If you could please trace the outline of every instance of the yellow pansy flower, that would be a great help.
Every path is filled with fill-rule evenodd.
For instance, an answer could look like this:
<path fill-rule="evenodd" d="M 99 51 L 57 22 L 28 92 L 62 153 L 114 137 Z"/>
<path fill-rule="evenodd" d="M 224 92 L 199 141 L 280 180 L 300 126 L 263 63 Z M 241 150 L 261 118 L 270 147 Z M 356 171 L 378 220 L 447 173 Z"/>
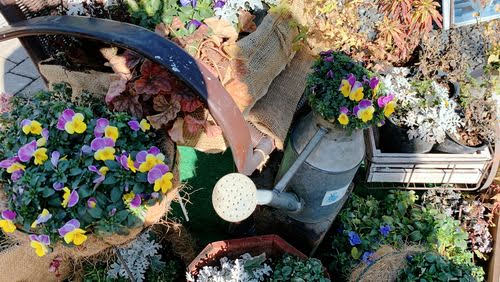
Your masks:
<path fill-rule="evenodd" d="M 38 148 L 34 153 L 34 157 L 35 157 L 34 161 L 35 165 L 42 165 L 48 158 L 47 153 L 46 155 L 47 149 L 45 148 Z"/>
<path fill-rule="evenodd" d="M 14 224 L 11 220 L 3 219 L 1 219 L 0 222 L 0 228 L 4 231 L 2 232 L 8 233 L 12 233 L 16 230 L 16 226 Z"/>
<path fill-rule="evenodd" d="M 150 130 L 151 126 L 146 119 L 143 119 L 141 120 L 139 125 L 142 131 L 145 132 L 149 130 Z"/>
<path fill-rule="evenodd" d="M 173 175 L 171 172 L 167 172 L 161 177 L 155 180 L 154 187 L 154 191 L 156 192 L 161 190 L 163 194 L 164 193 L 165 193 L 172 188 L 173 185 L 172 184 Z"/>
<path fill-rule="evenodd" d="M 119 136 L 119 132 L 117 127 L 107 125 L 104 130 L 105 136 L 105 137 L 110 138 L 114 141 L 115 141 L 115 143 Z"/>
<path fill-rule="evenodd" d="M 80 113 L 76 113 L 73 117 L 71 121 L 67 122 L 65 125 L 65 129 L 67 133 L 71 134 L 78 133 L 78 134 L 83 133 L 87 129 L 87 125 L 83 122 L 84 120 L 84 116 Z"/>
<path fill-rule="evenodd" d="M 105 166 L 104 166 L 100 168 L 99 171 L 102 175 L 106 175 L 109 170 L 109 168 Z"/>
<path fill-rule="evenodd" d="M 40 123 L 38 121 L 34 120 L 33 121 L 27 120 L 23 120 L 22 125 L 22 131 L 26 134 L 31 134 L 29 133 L 36 135 L 41 135 L 42 131 L 42 127 Z"/>
<path fill-rule="evenodd" d="M 147 172 L 152 169 L 155 165 L 164 163 L 163 162 L 163 161 L 155 156 L 156 155 L 148 154 L 147 153 L 146 160 L 142 163 L 140 164 L 139 169 L 140 172 Z"/>
<path fill-rule="evenodd" d="M 16 162 L 14 163 L 7 168 L 7 172 L 10 173 L 12 173 L 19 170 L 25 170 L 26 166 L 20 163 Z"/>
<path fill-rule="evenodd" d="M 384 113 L 385 117 L 389 117 L 393 112 L 394 114 L 395 108 L 395 103 L 394 101 L 390 101 L 389 104 L 388 102 L 384 108 Z"/>
<path fill-rule="evenodd" d="M 349 123 L 349 119 L 347 115 L 343 113 L 341 113 L 338 118 L 339 123 L 342 125 L 347 125 Z"/>
<path fill-rule="evenodd" d="M 115 155 L 116 150 L 112 147 L 107 147 L 100 149 L 94 153 L 94 157 L 96 160 L 100 160 L 104 161 L 109 160 L 114 160 L 115 158 L 114 153 Z"/>
<path fill-rule="evenodd" d="M 35 249 L 35 254 L 36 252 L 37 256 L 42 257 L 46 255 L 49 251 L 49 249 L 46 245 L 41 243 L 37 241 L 31 241 L 30 246 Z"/>
<path fill-rule="evenodd" d="M 74 245 L 78 246 L 82 244 L 87 240 L 87 236 L 85 235 L 86 231 L 82 229 L 78 228 L 75 229 L 69 232 L 64 235 L 64 239 L 67 244 L 73 243 Z"/>
<path fill-rule="evenodd" d="M 127 159 L 127 165 L 130 170 L 135 173 L 136 173 L 136 168 L 134 162 L 131 157 L 131 155 L 129 155 Z"/>

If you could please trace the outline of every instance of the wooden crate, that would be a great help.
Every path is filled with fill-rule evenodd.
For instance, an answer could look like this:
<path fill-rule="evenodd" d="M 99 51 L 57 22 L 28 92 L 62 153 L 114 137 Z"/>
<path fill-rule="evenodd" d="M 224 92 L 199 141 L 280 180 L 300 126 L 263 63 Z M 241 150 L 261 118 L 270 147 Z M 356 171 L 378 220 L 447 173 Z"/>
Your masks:
<path fill-rule="evenodd" d="M 486 148 L 479 152 L 471 154 L 454 154 L 432 153 L 417 154 L 407 153 L 382 153 L 378 145 L 377 130 L 369 129 L 365 131 L 365 135 L 367 168 L 367 182 L 372 183 L 391 183 L 422 184 L 426 183 L 441 184 L 463 184 L 471 186 L 479 184 L 483 179 L 491 167 L 493 157 L 492 156 L 491 148 Z"/>

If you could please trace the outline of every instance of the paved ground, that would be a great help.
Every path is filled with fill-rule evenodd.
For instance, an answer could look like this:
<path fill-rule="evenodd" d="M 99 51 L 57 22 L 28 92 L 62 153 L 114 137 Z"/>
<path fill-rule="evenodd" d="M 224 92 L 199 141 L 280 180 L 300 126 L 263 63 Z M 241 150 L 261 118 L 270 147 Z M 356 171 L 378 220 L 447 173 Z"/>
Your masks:
<path fill-rule="evenodd" d="M 0 93 L 4 92 L 12 94 L 20 94 L 25 95 L 45 88 L 45 86 L 34 64 L 33 64 L 25 50 L 17 39 L 0 42 Z M 7 25 L 6 21 L 0 13 L 0 26 L 4 26 Z"/>

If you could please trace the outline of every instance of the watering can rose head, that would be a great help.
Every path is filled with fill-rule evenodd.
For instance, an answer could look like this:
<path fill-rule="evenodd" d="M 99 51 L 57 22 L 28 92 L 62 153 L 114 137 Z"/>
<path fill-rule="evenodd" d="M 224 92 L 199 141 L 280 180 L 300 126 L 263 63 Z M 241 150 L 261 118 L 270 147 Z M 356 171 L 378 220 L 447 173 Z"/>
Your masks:
<path fill-rule="evenodd" d="M 392 115 L 395 110 L 396 102 L 393 95 L 387 93 L 378 76 L 366 69 L 360 64 L 355 62 L 344 53 L 329 51 L 320 52 L 320 57 L 313 65 L 313 71 L 308 77 L 307 82 L 306 93 L 309 103 L 314 111 L 328 121 L 349 130 L 361 129 L 376 125 L 384 124 L 384 120 Z"/>
<path fill-rule="evenodd" d="M 52 252 L 52 247 L 58 243 L 78 246 L 86 243 L 87 237 L 95 233 L 111 233 L 117 229 L 137 227 L 144 219 L 141 215 L 151 206 L 162 200 L 165 194 L 174 188 L 174 176 L 168 166 L 169 161 L 157 146 L 158 135 L 144 119 L 139 121 L 125 113 L 110 112 L 98 101 L 90 101 L 77 105 L 72 102 L 50 92 L 42 92 L 33 98 L 12 97 L 11 101 L 14 106 L 5 121 L 10 126 L 0 133 L 0 143 L 9 144 L 0 154 L 0 170 L 3 184 L 1 188 L 10 202 L 23 203 L 10 210 L 0 210 L 0 230 L 7 233 L 19 231 L 25 232 L 36 255 L 44 256 Z"/>

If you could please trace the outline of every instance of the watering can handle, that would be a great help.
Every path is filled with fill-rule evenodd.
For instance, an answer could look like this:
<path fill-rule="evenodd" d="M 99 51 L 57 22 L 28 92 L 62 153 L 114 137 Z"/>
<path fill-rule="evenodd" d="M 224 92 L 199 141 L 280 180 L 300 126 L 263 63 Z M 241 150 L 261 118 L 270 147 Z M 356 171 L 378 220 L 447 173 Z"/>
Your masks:
<path fill-rule="evenodd" d="M 275 186 L 273 190 L 279 193 L 283 192 L 289 182 L 304 162 L 307 158 L 313 151 L 328 131 L 328 130 L 320 126 L 319 128 L 308 143 L 304 149 L 299 155 L 298 157 L 292 165 Z"/>
<path fill-rule="evenodd" d="M 252 159 L 254 151 L 251 142 L 251 136 L 247 124 L 238 108 L 231 97 L 219 81 L 203 64 L 199 62 L 174 43 L 147 29 L 131 24 L 104 19 L 72 16 L 48 16 L 34 18 L 7 26 L 0 29 L 0 41 L 28 36 L 54 34 L 59 35 L 67 35 L 97 40 L 134 51 L 150 60 L 163 66 L 189 86 L 206 103 L 211 114 L 221 129 L 230 146 L 236 166 L 239 172 L 249 175 L 255 168 Z"/>

